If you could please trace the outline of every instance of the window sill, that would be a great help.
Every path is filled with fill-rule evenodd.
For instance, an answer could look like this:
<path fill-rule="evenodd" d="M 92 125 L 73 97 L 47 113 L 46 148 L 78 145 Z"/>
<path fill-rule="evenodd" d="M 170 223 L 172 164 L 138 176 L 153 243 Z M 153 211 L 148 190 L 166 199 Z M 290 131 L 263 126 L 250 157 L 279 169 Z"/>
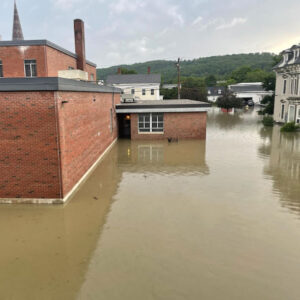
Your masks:
<path fill-rule="evenodd" d="M 142 134 L 149 135 L 149 134 L 152 135 L 150 134 L 158 135 L 162 135 L 165 133 L 163 132 L 138 132 L 138 134 Z"/>

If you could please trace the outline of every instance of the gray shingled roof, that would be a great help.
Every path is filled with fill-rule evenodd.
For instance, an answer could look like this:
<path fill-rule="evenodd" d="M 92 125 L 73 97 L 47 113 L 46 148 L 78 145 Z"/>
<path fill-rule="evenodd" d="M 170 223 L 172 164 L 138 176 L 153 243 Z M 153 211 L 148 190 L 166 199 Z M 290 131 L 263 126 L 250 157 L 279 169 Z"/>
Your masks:
<path fill-rule="evenodd" d="M 136 84 L 151 83 L 160 84 L 161 82 L 161 75 L 159 74 L 131 74 L 127 75 L 123 74 L 125 75 L 109 75 L 107 78 L 106 82 L 108 85 L 117 84 Z"/>
<path fill-rule="evenodd" d="M 263 84 L 252 84 L 246 85 L 247 84 L 243 85 L 232 85 L 230 86 L 230 90 L 237 93 L 250 92 L 263 92 L 265 91 L 262 85 Z"/>

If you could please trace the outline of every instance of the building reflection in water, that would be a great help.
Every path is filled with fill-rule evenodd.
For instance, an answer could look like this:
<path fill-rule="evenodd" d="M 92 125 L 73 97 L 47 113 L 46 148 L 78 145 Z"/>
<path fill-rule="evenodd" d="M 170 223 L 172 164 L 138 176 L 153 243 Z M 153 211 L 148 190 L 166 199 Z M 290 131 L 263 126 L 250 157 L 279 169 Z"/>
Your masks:
<path fill-rule="evenodd" d="M 126 172 L 145 173 L 160 173 L 173 174 L 171 173 L 181 174 L 192 173 L 205 175 L 209 173 L 209 169 L 206 163 L 206 141 L 192 140 L 182 141 L 169 143 L 166 141 L 136 141 L 120 140 L 118 147 L 118 164 L 121 170 Z"/>
<path fill-rule="evenodd" d="M 264 158 L 269 160 L 264 169 L 265 175 L 272 179 L 273 183 L 274 193 L 279 195 L 283 207 L 287 207 L 293 211 L 300 212 L 300 133 L 280 133 L 280 126 L 274 126 L 274 128 L 265 128 L 261 129 L 260 134 L 264 142 L 259 149 L 259 154 Z"/>

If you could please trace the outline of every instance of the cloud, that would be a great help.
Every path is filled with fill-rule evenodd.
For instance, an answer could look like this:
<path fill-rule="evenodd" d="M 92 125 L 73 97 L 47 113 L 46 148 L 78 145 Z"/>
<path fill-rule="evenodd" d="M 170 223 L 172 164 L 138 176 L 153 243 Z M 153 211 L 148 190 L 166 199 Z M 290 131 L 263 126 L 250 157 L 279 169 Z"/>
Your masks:
<path fill-rule="evenodd" d="M 179 8 L 178 6 L 173 6 L 169 8 L 167 12 L 169 16 L 171 16 L 173 19 L 175 24 L 177 24 L 181 26 L 183 26 L 185 22 L 184 19 L 184 18 L 181 13 L 178 12 Z"/>
<path fill-rule="evenodd" d="M 231 28 L 241 24 L 243 24 L 247 22 L 247 18 L 235 18 L 233 19 L 232 20 L 232 21 L 228 23 L 224 23 L 216 27 L 216 30 L 219 30 Z"/>
<path fill-rule="evenodd" d="M 111 12 L 116 14 L 120 14 L 128 12 L 134 12 L 141 8 L 145 6 L 145 2 L 140 0 L 118 0 L 116 1 L 112 1 L 112 3 L 110 5 Z"/>
<path fill-rule="evenodd" d="M 203 18 L 204 17 L 200 16 L 198 17 L 193 21 L 192 25 L 196 25 L 202 22 Z"/>

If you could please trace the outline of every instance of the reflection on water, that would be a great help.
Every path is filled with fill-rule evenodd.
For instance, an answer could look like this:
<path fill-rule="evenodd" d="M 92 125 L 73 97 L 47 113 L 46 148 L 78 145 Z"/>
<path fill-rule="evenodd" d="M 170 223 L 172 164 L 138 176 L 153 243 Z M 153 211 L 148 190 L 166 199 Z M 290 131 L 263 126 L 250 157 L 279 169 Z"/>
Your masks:
<path fill-rule="evenodd" d="M 259 149 L 261 155 L 266 158 L 267 162 L 264 171 L 266 175 L 270 176 L 273 182 L 274 192 L 279 194 L 283 206 L 287 207 L 296 212 L 300 212 L 300 187 L 299 189 L 300 181 L 300 134 L 290 133 L 281 133 L 279 125 L 272 128 L 266 128 L 261 130 L 260 132 L 263 142 Z"/>
<path fill-rule="evenodd" d="M 115 300 L 156 299 L 172 300 L 183 299 L 191 300 L 198 299 L 261 299 L 265 300 L 300 299 L 299 283 L 300 269 L 300 221 L 293 212 L 299 212 L 300 173 L 299 166 L 299 134 L 281 134 L 278 127 L 266 129 L 258 122 L 259 118 L 254 110 L 225 114 L 215 109 L 209 114 L 207 141 L 151 142 L 134 142 L 120 140 L 70 202 L 65 206 L 0 206 L 0 234 L 2 239 L 0 262 L 0 299 L 85 299 Z"/>

